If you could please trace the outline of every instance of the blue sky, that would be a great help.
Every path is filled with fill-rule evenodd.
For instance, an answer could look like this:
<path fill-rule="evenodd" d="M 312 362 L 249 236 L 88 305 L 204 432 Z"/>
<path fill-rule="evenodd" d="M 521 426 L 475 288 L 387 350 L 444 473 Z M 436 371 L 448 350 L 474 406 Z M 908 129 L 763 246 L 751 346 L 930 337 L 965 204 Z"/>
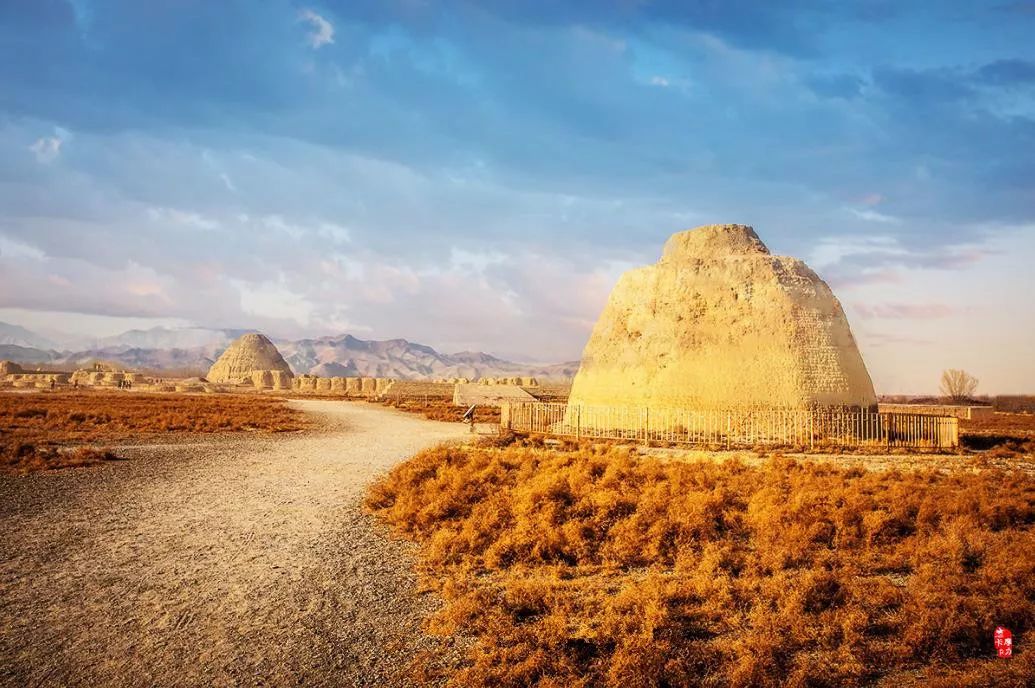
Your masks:
<path fill-rule="evenodd" d="M 606 2 L 288 2 L 0 0 L 0 319 L 36 328 L 100 334 L 153 323 L 259 328 L 281 337 L 349 332 L 362 337 L 405 337 L 447 350 L 477 349 L 544 360 L 576 359 L 612 285 L 623 269 L 655 261 L 665 238 L 674 231 L 712 222 L 751 223 L 773 251 L 803 257 L 829 281 L 844 304 L 880 391 L 932 391 L 942 367 L 966 367 L 984 381 L 984 391 L 1035 391 L 1035 309 L 1031 304 L 1035 220 L 1035 2 Z"/>

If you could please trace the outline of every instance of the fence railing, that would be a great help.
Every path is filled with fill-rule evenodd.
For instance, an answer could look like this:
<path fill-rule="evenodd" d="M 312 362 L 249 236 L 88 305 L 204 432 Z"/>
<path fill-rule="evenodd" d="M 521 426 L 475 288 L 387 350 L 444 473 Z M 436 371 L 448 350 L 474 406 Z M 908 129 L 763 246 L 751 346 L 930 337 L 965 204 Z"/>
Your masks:
<path fill-rule="evenodd" d="M 520 433 L 533 433 L 580 438 L 622 439 L 638 441 L 726 447 L 780 446 L 809 447 L 828 445 L 951 449 L 959 445 L 958 418 L 904 413 L 882 413 L 864 408 L 819 407 L 807 409 L 757 409 L 697 410 L 686 408 L 614 407 L 535 402 L 503 404 L 501 411 L 501 427 Z"/>

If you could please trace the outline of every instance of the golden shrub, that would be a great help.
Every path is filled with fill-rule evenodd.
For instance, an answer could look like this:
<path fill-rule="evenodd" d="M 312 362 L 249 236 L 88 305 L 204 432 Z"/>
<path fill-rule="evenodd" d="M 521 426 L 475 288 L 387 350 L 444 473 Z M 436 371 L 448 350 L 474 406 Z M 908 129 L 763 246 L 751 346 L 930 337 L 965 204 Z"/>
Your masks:
<path fill-rule="evenodd" d="M 880 472 L 774 457 L 757 467 L 728 462 L 664 463 L 636 455 L 634 449 L 588 445 L 569 452 L 515 445 L 504 447 L 443 447 L 422 453 L 398 467 L 371 490 L 366 503 L 400 533 L 421 543 L 422 572 L 448 603 L 429 625 L 436 632 L 469 634 L 478 638 L 464 665 L 445 678 L 454 686 L 817 686 L 908 685 L 919 675 L 948 686 L 955 676 L 965 683 L 984 671 L 1032 682 L 1035 672 L 1023 645 L 1035 618 L 1035 480 L 999 471 L 959 474 Z M 990 657 L 992 629 L 1001 624 L 1012 629 L 1019 649 L 1009 669 Z"/>

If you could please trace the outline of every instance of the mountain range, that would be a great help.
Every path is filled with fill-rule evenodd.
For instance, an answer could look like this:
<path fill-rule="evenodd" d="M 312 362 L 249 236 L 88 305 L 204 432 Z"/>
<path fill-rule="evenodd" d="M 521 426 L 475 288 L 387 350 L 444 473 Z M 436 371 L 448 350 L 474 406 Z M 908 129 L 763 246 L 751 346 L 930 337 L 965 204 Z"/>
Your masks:
<path fill-rule="evenodd" d="M 533 376 L 546 379 L 572 378 L 578 369 L 579 361 L 551 364 L 508 361 L 483 352 L 440 353 L 431 347 L 402 339 L 380 340 L 362 340 L 347 334 L 299 340 L 273 340 L 295 374 L 309 373 L 326 377 L 345 376 L 392 377 L 402 379 L 429 379 L 455 377 Z M 131 330 L 120 335 L 96 340 L 91 347 L 75 351 L 55 349 L 47 339 L 19 326 L 0 323 L 0 358 L 21 363 L 68 369 L 84 366 L 96 361 L 106 361 L 131 369 L 189 375 L 204 374 L 232 341 L 249 330 L 158 327 L 146 330 Z"/>
<path fill-rule="evenodd" d="M 10 346 L 45 350 L 54 348 L 55 345 L 53 341 L 29 330 L 21 326 L 0 322 L 0 346 Z"/>

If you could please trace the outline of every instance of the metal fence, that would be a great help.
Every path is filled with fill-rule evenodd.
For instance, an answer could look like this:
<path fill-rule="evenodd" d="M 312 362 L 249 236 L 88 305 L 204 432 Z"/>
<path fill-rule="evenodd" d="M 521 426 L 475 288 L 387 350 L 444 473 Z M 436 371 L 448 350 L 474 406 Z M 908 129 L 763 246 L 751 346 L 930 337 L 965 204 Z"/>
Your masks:
<path fill-rule="evenodd" d="M 521 433 L 536 433 L 577 438 L 598 438 L 724 447 L 782 446 L 811 447 L 830 445 L 852 447 L 860 446 L 949 449 L 959 446 L 958 418 L 904 413 L 882 413 L 866 408 L 819 407 L 808 409 L 757 409 L 696 410 L 688 408 L 610 407 L 535 402 L 505 404 L 501 409 L 501 428 Z"/>

